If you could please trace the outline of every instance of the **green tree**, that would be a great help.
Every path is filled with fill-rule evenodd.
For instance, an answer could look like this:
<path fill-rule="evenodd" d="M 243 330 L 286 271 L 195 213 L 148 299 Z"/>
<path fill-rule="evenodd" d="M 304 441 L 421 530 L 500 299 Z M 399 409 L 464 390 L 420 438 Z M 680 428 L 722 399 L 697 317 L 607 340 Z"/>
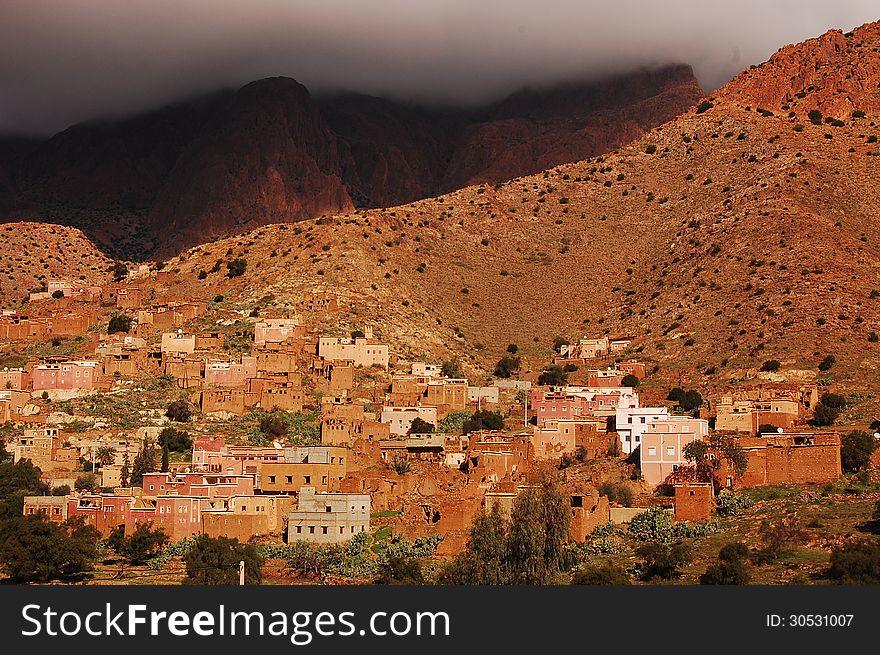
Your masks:
<path fill-rule="evenodd" d="M 751 577 L 747 563 L 749 552 L 748 548 L 743 542 L 731 542 L 721 548 L 718 557 L 718 562 L 709 566 L 706 571 L 699 577 L 700 584 L 709 585 L 744 585 L 749 583 Z"/>
<path fill-rule="evenodd" d="M 473 520 L 468 541 L 465 548 L 443 571 L 440 576 L 440 583 L 468 585 L 496 585 L 507 584 L 509 580 L 507 569 L 507 522 L 501 513 L 500 506 L 496 504 L 489 513 L 481 513 Z"/>
<path fill-rule="evenodd" d="M 144 438 L 141 449 L 136 457 L 133 463 L 129 484 L 131 486 L 140 486 L 143 482 L 144 473 L 155 472 L 158 466 L 155 449 L 153 445 L 148 438 Z"/>
<path fill-rule="evenodd" d="M 378 584 L 403 585 L 425 585 L 425 580 L 421 558 L 398 556 L 392 556 L 379 561 L 379 573 L 374 582 Z"/>
<path fill-rule="evenodd" d="M 168 472 L 170 464 L 170 453 L 169 449 L 167 445 L 163 445 L 161 449 L 161 457 L 160 472 Z"/>
<path fill-rule="evenodd" d="M 127 450 L 123 456 L 123 462 L 122 467 L 120 473 L 120 483 L 121 487 L 129 487 L 131 480 L 131 470 L 129 456 Z"/>
<path fill-rule="evenodd" d="M 521 363 L 519 357 L 508 355 L 504 355 L 497 363 L 493 373 L 495 377 L 504 378 L 510 378 L 515 372 L 519 370 Z"/>
<path fill-rule="evenodd" d="M 851 541 L 833 550 L 830 559 L 830 566 L 828 570 L 828 577 L 840 584 L 880 584 L 880 540 L 874 539 L 863 539 Z"/>
<path fill-rule="evenodd" d="M 96 454 L 96 461 L 102 466 L 113 464 L 115 462 L 116 454 L 115 447 L 107 445 L 109 446 L 103 446 L 97 449 Z"/>
<path fill-rule="evenodd" d="M 48 485 L 41 480 L 42 471 L 29 460 L 21 460 L 14 464 L 8 460 L 0 463 L 0 517 L 9 516 L 15 517 L 23 515 L 23 498 L 27 495 L 46 495 L 49 491 Z"/>
<path fill-rule="evenodd" d="M 830 370 L 836 362 L 836 358 L 832 355 L 828 355 L 819 363 L 818 368 L 822 372 Z"/>
<path fill-rule="evenodd" d="M 504 429 L 504 420 L 500 413 L 487 410 L 481 410 L 473 414 L 463 427 L 463 431 L 465 434 L 476 431 L 483 430 L 500 430 Z"/>
<path fill-rule="evenodd" d="M 843 436 L 841 444 L 841 463 L 844 472 L 849 473 L 857 472 L 866 469 L 870 464 L 871 456 L 877 447 L 877 443 L 872 434 L 865 431 L 853 431 Z"/>
<path fill-rule="evenodd" d="M 111 268 L 111 272 L 113 273 L 113 278 L 115 282 L 119 282 L 123 280 L 128 276 L 129 270 L 126 264 L 121 261 L 116 261 Z"/>
<path fill-rule="evenodd" d="M 133 565 L 143 564 L 155 556 L 168 541 L 168 536 L 162 528 L 152 529 L 152 523 L 140 523 L 131 534 L 122 540 L 120 554 L 126 558 Z"/>
<path fill-rule="evenodd" d="M 108 334 L 121 333 L 127 333 L 131 330 L 132 318 L 121 314 L 114 314 L 110 319 L 107 330 Z"/>
<path fill-rule="evenodd" d="M 186 400 L 180 399 L 172 402 L 167 406 L 166 413 L 166 417 L 173 421 L 182 422 L 188 422 L 192 419 L 193 413 L 192 406 Z"/>
<path fill-rule="evenodd" d="M 15 582 L 41 582 L 78 576 L 91 568 L 97 558 L 97 545 L 101 534 L 92 526 L 87 526 L 82 518 L 71 519 L 60 525 L 48 521 L 42 513 L 29 516 L 20 516 L 4 519 L 0 524 L 0 565 Z"/>
<path fill-rule="evenodd" d="M 424 420 L 419 417 L 416 417 L 411 424 L 408 434 L 420 434 L 433 433 L 436 429 L 435 425 Z"/>
<path fill-rule="evenodd" d="M 621 382 L 621 386 L 635 388 L 639 386 L 640 381 L 638 377 L 632 374 L 628 374 L 622 378 Z"/>
<path fill-rule="evenodd" d="M 442 364 L 442 373 L 444 377 L 455 379 L 462 379 L 465 377 L 461 369 L 458 361 L 450 360 Z"/>
<path fill-rule="evenodd" d="M 551 365 L 546 367 L 538 377 L 537 384 L 543 386 L 562 386 L 568 383 L 568 377 L 564 370 L 559 365 Z"/>
<path fill-rule="evenodd" d="M 197 536 L 193 545 L 183 557 L 187 572 L 186 582 L 191 584 L 206 585 L 233 585 L 239 582 L 239 561 L 245 561 L 245 584 L 260 584 L 263 559 L 254 546 L 249 544 L 241 544 L 236 538 L 212 537 L 202 534 Z"/>
<path fill-rule="evenodd" d="M 556 337 L 553 343 L 553 350 L 558 353 L 560 353 L 563 346 L 567 346 L 570 345 L 570 341 L 563 337 Z"/>
<path fill-rule="evenodd" d="M 99 484 L 98 477 L 92 473 L 84 473 L 76 478 L 74 487 L 77 491 L 84 492 L 96 492 L 99 488 Z"/>
<path fill-rule="evenodd" d="M 192 449 L 193 442 L 188 432 L 174 428 L 169 426 L 164 428 L 158 435 L 157 440 L 160 447 L 167 447 L 170 452 L 186 452 Z"/>

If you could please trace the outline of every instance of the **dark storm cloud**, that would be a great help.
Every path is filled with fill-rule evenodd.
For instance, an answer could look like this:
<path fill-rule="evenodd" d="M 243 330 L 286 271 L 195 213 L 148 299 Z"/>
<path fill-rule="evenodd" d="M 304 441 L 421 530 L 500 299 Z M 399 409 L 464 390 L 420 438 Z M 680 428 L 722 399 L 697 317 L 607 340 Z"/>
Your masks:
<path fill-rule="evenodd" d="M 744 67 L 764 60 L 782 45 L 815 36 L 832 27 L 848 28 L 880 18 L 876 0 L 697 1 L 693 0 L 482 0 L 161 0 L 0 0 L 0 131 L 52 132 L 75 122 L 97 117 L 123 115 L 185 97 L 274 75 L 293 76 L 314 91 L 344 89 L 432 102 L 476 103 L 491 100 L 526 84 L 538 85 L 566 79 L 595 77 L 639 67 L 683 62 L 691 64 L 705 89 L 715 88 Z"/>

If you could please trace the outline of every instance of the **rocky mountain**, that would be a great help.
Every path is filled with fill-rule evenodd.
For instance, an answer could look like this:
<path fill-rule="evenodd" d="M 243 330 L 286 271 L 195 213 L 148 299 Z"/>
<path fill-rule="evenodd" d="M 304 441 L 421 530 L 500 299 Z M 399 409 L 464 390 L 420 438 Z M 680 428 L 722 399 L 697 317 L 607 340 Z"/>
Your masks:
<path fill-rule="evenodd" d="M 685 111 L 704 94 L 687 66 L 675 66 L 601 81 L 520 92 L 495 105 L 477 110 L 426 108 L 352 93 L 317 99 L 293 79 L 275 78 L 254 82 L 233 93 L 219 93 L 123 121 L 76 125 L 14 158 L 0 181 L 0 207 L 5 221 L 34 220 L 80 227 L 111 254 L 139 259 L 173 254 L 188 246 L 276 222 L 289 222 L 367 207 L 394 206 L 482 181 L 495 183 L 603 152 L 643 135 L 645 131 Z"/>

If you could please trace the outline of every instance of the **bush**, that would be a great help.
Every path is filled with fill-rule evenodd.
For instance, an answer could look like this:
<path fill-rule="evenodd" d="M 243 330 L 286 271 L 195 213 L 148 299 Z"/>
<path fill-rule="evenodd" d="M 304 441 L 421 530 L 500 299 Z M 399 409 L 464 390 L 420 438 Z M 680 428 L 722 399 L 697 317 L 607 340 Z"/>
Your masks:
<path fill-rule="evenodd" d="M 645 149 L 645 153 L 650 154 L 655 154 L 657 150 L 657 146 L 653 144 L 648 144 Z"/>
<path fill-rule="evenodd" d="M 815 125 L 820 125 L 822 122 L 822 114 L 818 109 L 813 109 L 808 112 L 808 117 L 811 123 Z"/>
<path fill-rule="evenodd" d="M 828 577 L 840 584 L 880 584 L 880 542 L 876 539 L 866 539 L 853 541 L 834 549 L 831 555 Z"/>
<path fill-rule="evenodd" d="M 42 513 L 29 516 L 16 516 L 5 519 L 0 524 L 0 565 L 14 582 L 40 582 L 77 576 L 90 569 L 98 556 L 98 542 L 101 534 L 92 526 L 87 526 L 81 517 L 70 519 L 61 525 L 50 522 Z"/>
<path fill-rule="evenodd" d="M 590 564 L 582 568 L 576 572 L 572 579 L 572 584 L 577 585 L 627 585 L 631 584 L 631 580 L 630 576 L 626 570 L 610 561 L 607 561 L 600 564 Z"/>
<path fill-rule="evenodd" d="M 232 278 L 242 276 L 246 272 L 247 266 L 247 261 L 242 258 L 236 258 L 226 264 L 227 270 L 227 277 Z"/>
<path fill-rule="evenodd" d="M 699 408 L 703 405 L 703 399 L 701 394 L 695 390 L 691 390 L 685 391 L 679 387 L 675 387 L 668 393 L 667 400 L 674 401 L 683 411 L 692 411 Z"/>
<path fill-rule="evenodd" d="M 408 460 L 404 458 L 396 458 L 393 462 L 391 468 L 399 475 L 403 475 L 411 471 L 411 466 Z"/>
<path fill-rule="evenodd" d="M 775 521 L 765 520 L 759 525 L 759 532 L 763 546 L 759 556 L 760 561 L 773 561 L 777 559 L 784 553 L 789 551 L 803 543 L 806 536 L 797 517 L 793 516 Z"/>
<path fill-rule="evenodd" d="M 814 411 L 814 417 L 812 421 L 813 426 L 818 427 L 823 427 L 832 425 L 835 422 L 839 415 L 839 410 L 820 403 L 816 407 Z"/>
<path fill-rule="evenodd" d="M 166 417 L 173 421 L 182 422 L 188 422 L 192 419 L 193 411 L 192 407 L 186 400 L 177 400 L 169 404 L 166 410 Z"/>
<path fill-rule="evenodd" d="M 131 330 L 132 318 L 124 315 L 116 314 L 110 318 L 107 330 L 108 334 L 123 333 L 127 333 Z"/>
<path fill-rule="evenodd" d="M 680 542 L 670 545 L 660 542 L 651 542 L 640 546 L 635 553 L 644 560 L 640 567 L 641 571 L 640 576 L 642 580 L 648 581 L 658 578 L 662 580 L 670 580 L 677 579 L 681 574 L 678 568 L 690 563 L 692 559 L 691 549 L 687 544 Z"/>
<path fill-rule="evenodd" d="M 629 532 L 635 540 L 669 543 L 673 541 L 675 536 L 672 516 L 670 512 L 661 508 L 654 507 L 634 517 L 629 524 Z"/>
<path fill-rule="evenodd" d="M 442 373 L 444 377 L 455 379 L 461 379 L 465 377 L 457 361 L 452 360 L 442 363 Z"/>
<path fill-rule="evenodd" d="M 259 429 L 262 434 L 269 438 L 276 439 L 287 436 L 288 432 L 288 425 L 284 415 L 279 412 L 272 412 L 272 413 L 262 416 L 259 422 Z"/>
<path fill-rule="evenodd" d="M 714 105 L 710 100 L 705 100 L 699 104 L 696 111 L 697 114 L 703 113 L 714 107 Z"/>
<path fill-rule="evenodd" d="M 841 446 L 841 463 L 844 472 L 851 473 L 865 470 L 870 464 L 871 456 L 877 447 L 877 443 L 872 434 L 865 431 L 853 431 L 843 436 Z"/>
<path fill-rule="evenodd" d="M 748 509 L 753 505 L 753 501 L 749 496 L 731 491 L 727 489 L 720 491 L 716 499 L 716 513 L 722 516 L 733 516 L 741 513 Z"/>
<path fill-rule="evenodd" d="M 832 355 L 827 355 L 818 365 L 818 369 L 823 372 L 829 370 L 833 367 L 836 362 L 836 358 Z"/>
<path fill-rule="evenodd" d="M 84 492 L 96 492 L 99 488 L 99 484 L 98 477 L 92 473 L 87 473 L 80 475 L 76 478 L 74 487 L 77 491 Z"/>
<path fill-rule="evenodd" d="M 186 583 L 201 585 L 236 585 L 239 580 L 239 562 L 244 561 L 245 584 L 258 584 L 262 581 L 261 570 L 263 559 L 254 545 L 240 544 L 236 538 L 219 537 L 213 538 L 201 533 L 196 537 L 192 546 L 183 557 L 187 572 Z"/>
<path fill-rule="evenodd" d="M 766 360 L 762 365 L 760 369 L 761 372 L 777 372 L 781 366 L 781 362 L 777 360 Z"/>
<path fill-rule="evenodd" d="M 557 337 L 553 343 L 553 350 L 558 353 L 560 353 L 563 346 L 567 346 L 570 345 L 570 341 L 562 337 Z"/>
<path fill-rule="evenodd" d="M 127 266 L 124 262 L 118 261 L 114 263 L 111 269 L 113 274 L 113 278 L 115 282 L 119 282 L 123 280 L 128 276 L 129 270 Z"/>
<path fill-rule="evenodd" d="M 700 584 L 709 585 L 744 585 L 749 583 L 750 575 L 747 564 L 749 553 L 748 547 L 744 543 L 738 542 L 733 542 L 727 544 L 720 549 L 718 557 L 718 563 L 710 565 L 705 572 L 699 577 Z"/>
<path fill-rule="evenodd" d="M 619 504 L 625 507 L 631 507 L 633 498 L 633 493 L 631 488 L 626 483 L 614 483 L 606 482 L 599 485 L 598 493 L 602 496 L 606 496 L 610 502 Z"/>

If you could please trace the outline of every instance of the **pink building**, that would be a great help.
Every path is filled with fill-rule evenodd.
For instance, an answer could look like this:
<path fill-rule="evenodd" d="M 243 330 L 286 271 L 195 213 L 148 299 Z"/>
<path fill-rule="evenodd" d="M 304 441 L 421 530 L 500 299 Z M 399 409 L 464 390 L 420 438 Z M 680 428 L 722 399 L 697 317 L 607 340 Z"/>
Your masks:
<path fill-rule="evenodd" d="M 641 434 L 640 457 L 642 476 L 651 487 L 655 487 L 681 466 L 688 463 L 684 455 L 684 449 L 690 443 L 708 437 L 708 420 L 681 416 L 671 416 L 653 421 L 650 427 Z"/>
<path fill-rule="evenodd" d="M 0 373 L 0 389 L 22 390 L 27 389 L 30 383 L 31 377 L 23 368 L 16 368 L 12 369 L 4 368 Z"/>
<path fill-rule="evenodd" d="M 188 473 L 175 474 L 167 472 L 144 473 L 142 487 L 145 496 L 158 496 L 170 494 L 208 498 L 226 498 L 236 495 L 254 495 L 254 477 L 250 475 L 220 474 Z"/>
<path fill-rule="evenodd" d="M 279 319 L 269 319 L 256 323 L 254 327 L 254 343 L 258 345 L 269 343 L 280 343 L 285 341 L 289 338 L 301 336 L 305 333 L 305 329 L 300 327 L 300 319 L 297 317 L 293 318 Z"/>
<path fill-rule="evenodd" d="M 575 418 L 592 414 L 592 403 L 584 397 L 570 395 L 563 392 L 545 392 L 538 389 L 531 392 L 530 408 L 537 417 L 538 425 L 543 425 L 548 421 L 554 420 Z"/>
<path fill-rule="evenodd" d="M 247 380 L 257 376 L 257 358 L 252 356 L 243 356 L 240 362 L 210 361 L 206 360 L 205 367 L 205 386 L 237 387 L 244 386 Z"/>
<path fill-rule="evenodd" d="M 33 372 L 33 387 L 34 391 L 58 389 L 70 390 L 77 389 L 94 389 L 98 381 L 98 361 L 69 361 L 56 364 L 47 364 L 35 366 Z"/>

